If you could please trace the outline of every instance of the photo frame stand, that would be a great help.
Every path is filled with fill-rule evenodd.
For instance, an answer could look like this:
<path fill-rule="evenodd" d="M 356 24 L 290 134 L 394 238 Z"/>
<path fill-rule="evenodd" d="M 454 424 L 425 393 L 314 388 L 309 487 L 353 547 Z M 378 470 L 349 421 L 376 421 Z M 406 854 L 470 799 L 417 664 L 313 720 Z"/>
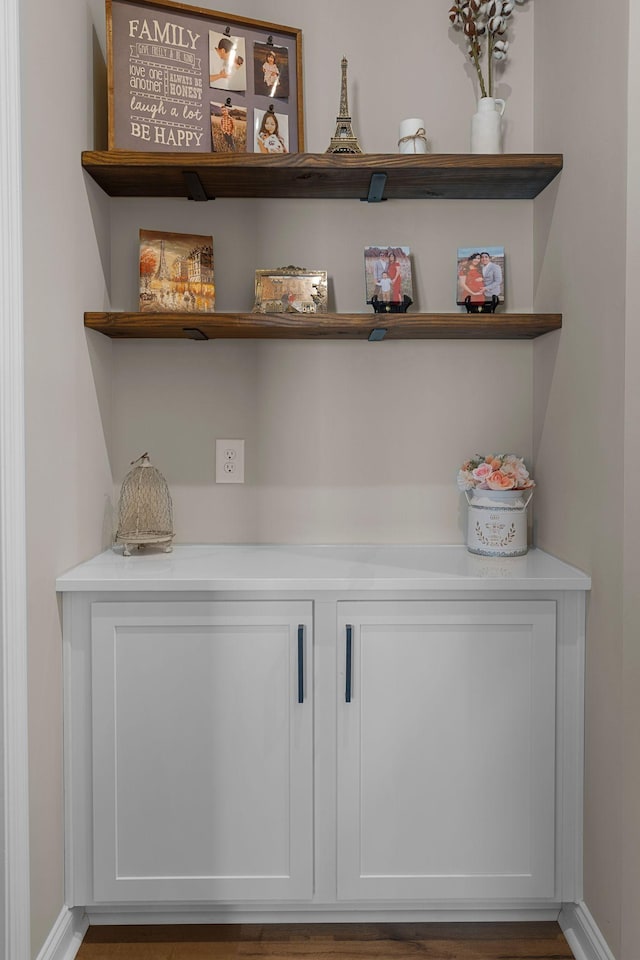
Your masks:
<path fill-rule="evenodd" d="M 409 296 L 405 295 L 402 301 L 383 301 L 374 296 L 368 303 L 373 307 L 375 313 L 406 313 L 409 307 L 413 302 Z"/>
<path fill-rule="evenodd" d="M 478 302 L 471 302 L 470 296 L 465 298 L 464 303 L 467 313 L 475 314 L 482 313 L 495 313 L 496 309 L 499 304 L 499 296 L 493 295 L 491 299 L 480 303 Z"/>

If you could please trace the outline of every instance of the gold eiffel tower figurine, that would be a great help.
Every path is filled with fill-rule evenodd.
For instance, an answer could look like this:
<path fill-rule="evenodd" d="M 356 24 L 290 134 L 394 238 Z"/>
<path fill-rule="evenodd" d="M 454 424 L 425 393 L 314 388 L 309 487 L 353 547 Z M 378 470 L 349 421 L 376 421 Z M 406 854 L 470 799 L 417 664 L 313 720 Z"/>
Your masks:
<path fill-rule="evenodd" d="M 342 74 L 341 85 L 340 106 L 335 133 L 331 139 L 330 144 L 325 153 L 358 154 L 363 153 L 357 138 L 354 133 L 349 113 L 347 91 L 347 58 L 343 57 L 341 63 Z"/>

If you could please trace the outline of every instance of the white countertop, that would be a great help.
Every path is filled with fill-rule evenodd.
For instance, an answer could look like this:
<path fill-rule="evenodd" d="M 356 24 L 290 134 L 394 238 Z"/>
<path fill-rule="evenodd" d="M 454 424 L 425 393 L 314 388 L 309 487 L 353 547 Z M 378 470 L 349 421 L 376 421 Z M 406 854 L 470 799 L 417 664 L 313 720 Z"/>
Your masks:
<path fill-rule="evenodd" d="M 204 545 L 176 545 L 169 555 L 151 547 L 124 558 L 121 548 L 108 550 L 59 577 L 56 584 L 59 591 L 283 591 L 356 590 L 360 591 L 445 590 L 521 591 L 526 590 L 590 590 L 591 578 L 579 570 L 536 548 L 519 558 L 488 558 L 471 555 L 463 545 Z"/>

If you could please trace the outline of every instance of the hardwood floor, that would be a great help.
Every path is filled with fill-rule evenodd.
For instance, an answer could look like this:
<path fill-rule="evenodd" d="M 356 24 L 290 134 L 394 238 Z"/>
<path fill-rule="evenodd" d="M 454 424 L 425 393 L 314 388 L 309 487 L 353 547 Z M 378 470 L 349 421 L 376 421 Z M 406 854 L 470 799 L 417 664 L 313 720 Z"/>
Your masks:
<path fill-rule="evenodd" d="M 554 922 L 524 923 L 402 923 L 282 924 L 111 926 L 90 926 L 76 960 L 258 960 L 262 958 L 285 960 L 410 960 L 571 960 L 573 956 L 558 924 Z"/>

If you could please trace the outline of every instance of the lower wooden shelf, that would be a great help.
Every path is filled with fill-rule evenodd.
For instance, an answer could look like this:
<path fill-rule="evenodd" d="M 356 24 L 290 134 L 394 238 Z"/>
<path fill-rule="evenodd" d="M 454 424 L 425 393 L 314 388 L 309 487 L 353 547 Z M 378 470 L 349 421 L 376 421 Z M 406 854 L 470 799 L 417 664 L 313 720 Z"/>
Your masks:
<path fill-rule="evenodd" d="M 316 314 L 312 315 L 290 314 L 217 313 L 154 313 L 96 312 L 84 314 L 85 326 L 114 338 L 264 339 L 388 340 L 435 339 L 531 339 L 562 327 L 561 314 L 461 314 Z"/>

